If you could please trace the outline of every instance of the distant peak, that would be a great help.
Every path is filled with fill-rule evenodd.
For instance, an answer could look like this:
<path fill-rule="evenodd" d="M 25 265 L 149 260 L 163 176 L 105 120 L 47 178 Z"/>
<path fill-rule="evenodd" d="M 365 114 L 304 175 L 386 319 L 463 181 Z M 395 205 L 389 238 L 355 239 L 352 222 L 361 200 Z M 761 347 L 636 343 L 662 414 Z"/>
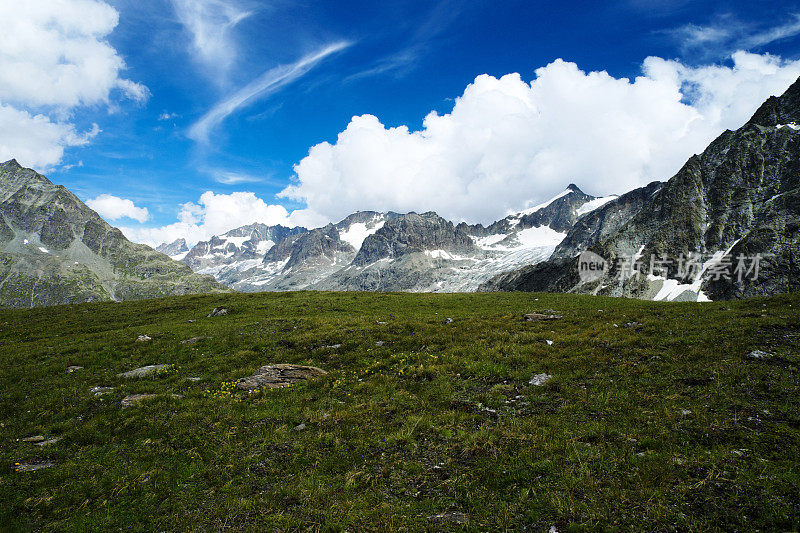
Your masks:
<path fill-rule="evenodd" d="M 583 192 L 576 184 L 572 183 L 570 184 L 569 184 L 566 190 L 573 192 L 583 193 Z"/>
<path fill-rule="evenodd" d="M 1 164 L 4 166 L 10 166 L 14 167 L 22 168 L 21 166 L 16 159 L 13 158 Z"/>

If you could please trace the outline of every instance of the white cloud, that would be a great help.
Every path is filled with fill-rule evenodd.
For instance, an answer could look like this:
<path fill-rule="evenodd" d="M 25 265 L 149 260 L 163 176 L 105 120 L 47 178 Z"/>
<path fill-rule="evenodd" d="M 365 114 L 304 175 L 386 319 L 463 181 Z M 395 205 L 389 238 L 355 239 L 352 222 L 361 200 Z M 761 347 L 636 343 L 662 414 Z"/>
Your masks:
<path fill-rule="evenodd" d="M 41 114 L 33 115 L 25 111 L 0 103 L 0 162 L 15 158 L 23 165 L 39 168 L 45 168 L 60 161 L 66 147 L 86 145 L 99 131 L 98 125 L 94 125 L 92 130 L 82 134 L 78 133 L 72 124 L 51 121 L 49 117 Z"/>
<path fill-rule="evenodd" d="M 44 168 L 58 164 L 66 147 L 84 144 L 98 131 L 96 127 L 90 132 L 79 134 L 69 120 L 77 107 L 101 104 L 109 105 L 112 92 L 137 101 L 147 100 L 148 88 L 119 76 L 126 66 L 123 60 L 105 40 L 118 23 L 118 12 L 105 2 L 98 0 L 27 0 L 23 1 L 0 1 L 0 18 L 3 22 L 3 30 L 0 34 L 0 112 L 4 117 L 0 122 L 0 150 L 10 151 L 23 164 Z M 17 126 L 11 118 L 16 116 L 19 121 Z"/>
<path fill-rule="evenodd" d="M 233 185 L 245 183 L 254 183 L 262 181 L 262 179 L 245 173 L 226 171 L 212 171 L 212 174 L 215 181 L 227 185 Z"/>
<path fill-rule="evenodd" d="M 782 93 L 800 74 L 800 62 L 737 51 L 730 66 L 689 67 L 678 62 L 652 57 L 643 61 L 642 75 L 634 80 L 617 79 L 604 72 L 584 73 L 575 64 L 558 60 L 536 71 L 536 78 L 528 85 L 515 73 L 498 79 L 487 75 L 478 76 L 457 101 L 450 115 L 428 114 L 421 131 L 410 132 L 406 126 L 387 128 L 373 115 L 354 117 L 335 144 L 321 143 L 311 148 L 308 156 L 295 166 L 297 182 L 278 195 L 307 203 L 308 210 L 328 220 L 338 220 L 359 209 L 406 211 L 434 210 L 448 219 L 489 222 L 546 199 L 573 181 L 590 193 L 601 195 L 623 192 L 656 179 L 669 179 L 692 154 L 701 152 L 709 142 L 726 128 L 739 128 L 768 96 Z"/>
<path fill-rule="evenodd" d="M 0 97 L 4 102 L 34 107 L 57 106 L 68 109 L 80 105 L 90 105 L 100 102 L 107 102 L 111 91 L 118 89 L 135 100 L 143 100 L 147 94 L 146 87 L 118 77 L 125 66 L 124 61 L 104 39 L 118 25 L 118 12 L 105 2 L 94 0 L 28 0 L 0 2 L 0 20 L 4 21 L 0 39 Z"/>
<path fill-rule="evenodd" d="M 113 221 L 125 218 L 129 218 L 142 223 L 146 222 L 149 218 L 149 213 L 147 208 L 136 207 L 133 201 L 108 194 L 101 194 L 100 196 L 86 201 L 86 205 L 98 213 L 100 216 L 109 221 Z"/>
<path fill-rule="evenodd" d="M 169 225 L 155 228 L 125 227 L 120 228 L 126 236 L 132 240 L 155 246 L 164 242 L 172 242 L 179 238 L 185 238 L 190 246 L 202 240 L 208 240 L 211 236 L 221 234 L 238 227 L 256 222 L 272 225 L 296 226 L 311 222 L 316 225 L 320 220 L 310 218 L 305 211 L 296 211 L 291 214 L 282 206 L 268 204 L 251 192 L 236 192 L 229 194 L 218 194 L 208 191 L 201 195 L 197 203 L 189 202 L 181 206 L 177 222 Z"/>
<path fill-rule="evenodd" d="M 252 13 L 239 8 L 234 2 L 219 0 L 172 0 L 172 5 L 179 20 L 192 35 L 192 49 L 198 61 L 213 72 L 215 80 L 223 80 L 236 59 L 236 47 L 231 35 L 231 30 Z"/>
<path fill-rule="evenodd" d="M 328 45 L 317 51 L 304 57 L 291 65 L 281 65 L 269 70 L 247 85 L 216 105 L 210 110 L 189 129 L 189 136 L 199 142 L 208 142 L 210 132 L 236 110 L 251 103 L 256 100 L 273 94 L 304 75 L 326 57 L 349 46 L 348 42 L 340 42 Z"/>
<path fill-rule="evenodd" d="M 165 112 L 161 114 L 160 114 L 158 118 L 159 121 L 167 121 L 175 119 L 180 117 L 181 116 L 176 113 L 171 113 Z"/>

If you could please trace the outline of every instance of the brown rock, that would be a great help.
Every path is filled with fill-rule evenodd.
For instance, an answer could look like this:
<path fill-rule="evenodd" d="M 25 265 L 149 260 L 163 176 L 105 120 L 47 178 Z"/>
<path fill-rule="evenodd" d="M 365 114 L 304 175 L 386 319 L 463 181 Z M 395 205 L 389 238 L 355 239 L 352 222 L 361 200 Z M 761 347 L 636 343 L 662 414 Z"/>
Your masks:
<path fill-rule="evenodd" d="M 236 386 L 241 390 L 254 390 L 264 388 L 282 388 L 290 386 L 295 383 L 322 376 L 327 375 L 327 371 L 314 367 L 289 364 L 277 364 L 263 366 L 250 376 L 245 378 L 240 379 Z"/>

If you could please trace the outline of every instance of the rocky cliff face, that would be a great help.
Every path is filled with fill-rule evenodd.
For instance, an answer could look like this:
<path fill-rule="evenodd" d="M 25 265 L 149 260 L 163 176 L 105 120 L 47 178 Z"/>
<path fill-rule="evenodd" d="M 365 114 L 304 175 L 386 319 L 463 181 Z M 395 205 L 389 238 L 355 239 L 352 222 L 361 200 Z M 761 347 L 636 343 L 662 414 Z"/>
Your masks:
<path fill-rule="evenodd" d="M 548 262 L 500 275 L 483 285 L 483 290 L 540 290 L 588 292 L 597 294 L 664 299 L 707 299 L 737 298 L 796 291 L 800 282 L 800 232 L 800 213 L 798 199 L 800 191 L 800 86 L 799 80 L 779 98 L 770 98 L 741 129 L 723 133 L 701 155 L 693 156 L 675 176 L 664 184 L 656 183 L 628 194 L 579 220 Z M 609 262 L 610 268 L 604 278 L 582 283 L 578 276 L 576 254 L 586 249 L 597 253 Z M 622 268 L 629 257 L 645 261 L 666 259 L 660 271 L 631 275 Z M 693 257 L 697 266 L 694 272 L 681 266 L 681 257 Z M 735 271 L 741 260 L 745 274 L 758 263 L 760 271 L 740 276 Z"/>
<path fill-rule="evenodd" d="M 110 226 L 64 187 L 55 185 L 33 170 L 23 168 L 14 160 L 0 164 L 0 306 L 28 307 L 89 301 L 138 299 L 161 296 L 227 290 L 212 278 L 193 273 L 188 267 L 144 245 L 131 243 L 117 229 Z"/>
<path fill-rule="evenodd" d="M 384 259 L 395 259 L 407 254 L 438 250 L 458 255 L 469 255 L 479 251 L 467 233 L 432 212 L 420 214 L 410 213 L 389 221 L 379 230 L 365 239 L 353 262 L 354 266 L 363 266 Z"/>

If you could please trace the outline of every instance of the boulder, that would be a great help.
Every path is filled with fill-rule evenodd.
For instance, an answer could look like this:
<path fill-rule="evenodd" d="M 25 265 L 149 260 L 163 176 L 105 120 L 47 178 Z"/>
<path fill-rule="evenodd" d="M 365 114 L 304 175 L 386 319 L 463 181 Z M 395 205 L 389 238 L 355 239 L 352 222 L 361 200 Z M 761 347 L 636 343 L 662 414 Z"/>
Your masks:
<path fill-rule="evenodd" d="M 296 383 L 326 375 L 327 372 L 319 368 L 308 366 L 289 364 L 277 364 L 263 366 L 250 376 L 239 380 L 236 387 L 241 390 L 255 390 L 265 388 L 284 388 Z"/>
<path fill-rule="evenodd" d="M 149 365 L 137 368 L 133 370 L 126 372 L 118 374 L 118 377 L 127 378 L 127 379 L 145 377 L 150 375 L 156 373 L 166 370 L 171 365 L 163 364 L 159 364 L 157 365 Z"/>

